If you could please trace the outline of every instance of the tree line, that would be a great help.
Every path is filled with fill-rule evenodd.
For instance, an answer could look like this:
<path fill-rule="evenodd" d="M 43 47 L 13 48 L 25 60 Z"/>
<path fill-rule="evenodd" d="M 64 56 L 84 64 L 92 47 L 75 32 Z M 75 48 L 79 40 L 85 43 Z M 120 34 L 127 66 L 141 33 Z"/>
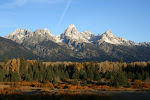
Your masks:
<path fill-rule="evenodd" d="M 150 62 L 138 62 L 126 63 L 121 60 L 120 62 L 107 62 L 109 61 L 99 63 L 97 62 L 84 62 L 80 63 L 74 62 L 43 62 L 41 59 L 40 61 L 34 60 L 25 60 L 22 54 L 21 54 L 20 58 L 16 59 L 9 60 L 7 57 L 4 62 L 0 64 L 0 81 L 16 82 L 19 81 L 31 81 L 29 82 L 37 81 L 44 82 L 42 81 L 47 81 L 51 82 L 55 84 L 61 81 L 65 81 L 67 79 L 77 79 L 84 80 L 87 85 L 87 81 L 91 80 L 96 81 L 100 81 L 104 78 L 110 80 L 108 84 L 108 85 L 113 86 L 119 87 L 128 84 L 128 78 L 132 81 L 136 80 L 136 79 L 144 81 L 144 80 L 149 78 L 150 76 Z"/>

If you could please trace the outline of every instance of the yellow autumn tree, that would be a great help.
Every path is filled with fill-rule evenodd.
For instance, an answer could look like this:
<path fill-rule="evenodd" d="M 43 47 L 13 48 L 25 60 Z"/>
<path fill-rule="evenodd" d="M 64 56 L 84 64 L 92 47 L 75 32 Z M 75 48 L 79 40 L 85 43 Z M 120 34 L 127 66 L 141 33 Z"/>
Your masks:
<path fill-rule="evenodd" d="M 13 73 L 16 67 L 17 67 L 17 65 L 16 61 L 17 63 L 16 59 L 13 59 L 11 63 L 11 70 Z"/>

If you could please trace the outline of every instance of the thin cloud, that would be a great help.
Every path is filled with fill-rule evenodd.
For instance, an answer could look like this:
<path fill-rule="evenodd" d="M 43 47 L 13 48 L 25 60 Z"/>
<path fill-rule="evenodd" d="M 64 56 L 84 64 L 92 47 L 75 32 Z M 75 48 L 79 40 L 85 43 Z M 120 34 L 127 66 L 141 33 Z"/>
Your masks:
<path fill-rule="evenodd" d="M 13 8 L 18 6 L 22 6 L 28 3 L 37 4 L 49 4 L 62 3 L 67 1 L 65 0 L 15 0 L 12 2 L 10 2 L 0 5 L 1 10 L 3 8 L 4 9 L 8 9 Z"/>
<path fill-rule="evenodd" d="M 0 8 L 8 9 L 11 8 L 18 6 L 20 6 L 24 5 L 27 1 L 28 0 L 15 0 L 12 2 L 6 3 L 2 5 L 0 5 Z"/>
<path fill-rule="evenodd" d="M 69 0 L 69 2 L 68 2 L 66 7 L 62 15 L 58 24 L 58 28 L 59 27 L 67 11 L 72 1 L 73 0 Z"/>
<path fill-rule="evenodd" d="M 29 2 L 34 3 L 49 3 L 47 4 L 52 3 L 58 3 L 66 1 L 64 0 L 28 0 Z"/>

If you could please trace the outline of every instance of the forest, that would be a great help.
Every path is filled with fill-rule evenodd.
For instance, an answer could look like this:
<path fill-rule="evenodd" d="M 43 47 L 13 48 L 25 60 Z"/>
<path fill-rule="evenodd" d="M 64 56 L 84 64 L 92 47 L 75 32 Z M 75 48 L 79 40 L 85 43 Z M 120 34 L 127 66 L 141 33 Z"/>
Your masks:
<path fill-rule="evenodd" d="M 9 60 L 6 56 L 5 61 L 0 63 L 0 81 L 3 82 L 17 82 L 21 81 L 34 82 L 45 82 L 47 81 L 52 83 L 53 84 L 57 84 L 61 82 L 65 82 L 69 79 L 73 80 L 72 84 L 74 85 L 78 85 L 79 83 L 77 82 L 81 81 L 81 84 L 85 86 L 88 84 L 92 84 L 94 80 L 98 83 L 95 84 L 99 85 L 102 85 L 113 86 L 117 88 L 127 85 L 130 86 L 130 82 L 134 82 L 136 80 L 145 81 L 149 82 L 150 72 L 150 61 L 148 62 L 135 62 L 129 63 L 123 62 L 123 61 L 122 57 L 119 62 L 106 61 L 104 62 L 84 62 L 80 63 L 76 62 L 43 62 L 41 59 L 40 61 L 34 60 L 25 60 L 22 54 L 21 54 L 20 58 L 16 59 Z M 103 80 L 107 80 L 107 82 L 105 81 Z"/>

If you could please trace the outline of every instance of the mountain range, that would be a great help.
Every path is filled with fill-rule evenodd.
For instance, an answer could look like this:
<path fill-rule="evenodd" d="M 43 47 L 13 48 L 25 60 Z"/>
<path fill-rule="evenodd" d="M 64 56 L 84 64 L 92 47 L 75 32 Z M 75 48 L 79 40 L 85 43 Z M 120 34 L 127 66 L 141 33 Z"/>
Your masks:
<path fill-rule="evenodd" d="M 23 29 L 17 29 L 13 32 L 4 37 L 7 39 L 10 39 L 24 47 L 33 53 L 46 61 L 107 61 L 105 60 L 119 61 L 120 58 L 124 58 L 122 59 L 127 62 L 138 61 L 149 61 L 150 59 L 150 43 L 146 42 L 142 43 L 138 43 L 119 37 L 117 37 L 109 30 L 101 34 L 96 35 L 87 30 L 83 32 L 78 32 L 78 31 L 74 24 L 72 24 L 61 34 L 57 36 L 53 35 L 48 29 L 38 29 L 34 32 L 29 31 L 31 30 Z"/>

